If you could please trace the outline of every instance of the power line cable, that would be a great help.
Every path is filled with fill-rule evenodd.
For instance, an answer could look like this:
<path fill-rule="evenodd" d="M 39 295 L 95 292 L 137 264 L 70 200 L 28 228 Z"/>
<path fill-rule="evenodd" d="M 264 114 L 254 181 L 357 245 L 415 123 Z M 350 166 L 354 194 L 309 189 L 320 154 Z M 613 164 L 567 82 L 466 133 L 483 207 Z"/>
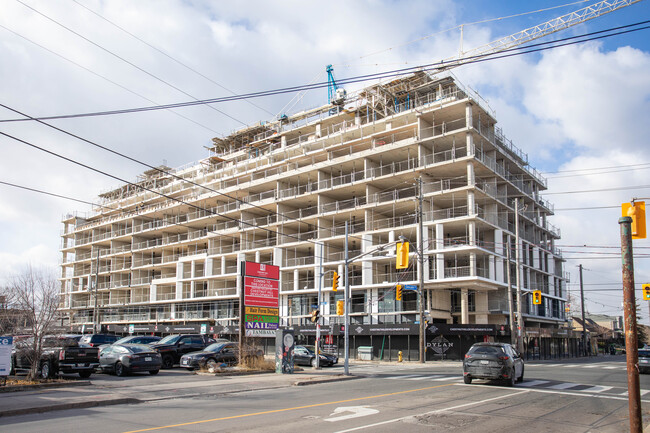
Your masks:
<path fill-rule="evenodd" d="M 373 74 L 369 74 L 337 80 L 340 85 L 355 83 L 377 79 L 407 75 L 419 70 L 426 72 L 441 71 L 454 66 L 461 66 L 465 64 L 478 63 L 516 56 L 558 48 L 643 30 L 649 29 L 649 26 L 588 38 L 582 40 L 558 44 L 558 42 L 569 40 L 649 23 L 649 20 L 637 23 L 548 42 L 541 42 L 536 44 L 504 50 L 497 53 L 472 56 L 465 59 L 449 62 L 440 62 L 413 67 L 399 69 Z M 327 81 L 310 85 L 296 86 L 256 92 L 233 96 L 183 102 L 154 106 L 115 110 L 42 117 L 37 118 L 43 120 L 125 114 L 142 111 L 150 111 L 171 108 L 175 108 L 234 101 L 249 98 L 256 98 L 313 89 L 328 87 Z M 22 118 L 20 119 L 5 119 L 0 122 L 14 122 L 31 120 Z M 530 49 L 532 47 L 538 47 L 547 44 L 557 44 L 553 46 Z"/>
<path fill-rule="evenodd" d="M 86 41 L 96 47 L 127 64 L 160 82 L 193 99 L 198 102 L 200 100 L 176 86 L 139 66 L 132 62 L 117 54 L 66 26 L 60 23 L 52 18 L 20 0 L 14 0 L 36 13 Z M 243 125 L 247 124 L 238 119 L 208 104 L 203 104 L 211 109 Z"/>
<path fill-rule="evenodd" d="M 146 167 L 157 172 L 174 178 L 214 193 L 237 202 L 251 206 L 280 217 L 296 221 L 300 223 L 302 222 L 300 218 L 290 217 L 286 215 L 243 200 L 235 196 L 228 195 L 217 190 L 182 177 L 137 159 L 87 139 L 38 119 L 33 119 L 43 125 L 70 136 L 83 142 L 113 154 Z M 23 116 L 30 117 L 30 116 L 10 107 L 0 103 L 0 107 L 7 109 Z M 363 239 L 355 235 L 350 237 L 361 240 Z M 318 225 L 314 225 L 319 229 L 323 227 Z M 131 182 L 124 181 L 134 186 Z M 254 226 L 260 228 L 262 226 L 253 225 Z"/>
<path fill-rule="evenodd" d="M 13 34 L 27 41 L 52 54 L 86 71 L 128 92 L 154 104 L 159 104 L 158 102 L 149 98 L 114 81 L 109 78 L 94 71 L 50 49 L 28 38 L 1 24 L 0 27 Z M 168 111 L 201 127 L 216 134 L 221 134 L 221 133 L 205 125 L 179 113 L 172 109 L 166 110 Z"/>
<path fill-rule="evenodd" d="M 75 3 L 115 27 L 161 54 L 180 65 L 233 95 L 236 95 L 236 93 L 223 85 L 174 57 L 129 31 L 95 11 L 91 9 L 77 0 L 71 0 Z M 273 116 L 273 113 L 249 100 L 246 100 L 247 103 Z"/>

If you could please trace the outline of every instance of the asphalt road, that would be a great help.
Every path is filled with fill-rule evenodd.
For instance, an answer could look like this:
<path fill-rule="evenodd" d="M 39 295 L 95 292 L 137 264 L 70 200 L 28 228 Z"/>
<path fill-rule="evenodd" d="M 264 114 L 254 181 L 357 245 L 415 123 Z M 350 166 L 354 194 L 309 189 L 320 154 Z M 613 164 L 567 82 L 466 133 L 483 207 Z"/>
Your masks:
<path fill-rule="evenodd" d="M 442 432 L 457 431 L 478 433 L 512 431 L 559 432 L 624 432 L 629 430 L 625 363 L 623 357 L 603 357 L 593 361 L 526 364 L 525 381 L 510 389 L 495 383 L 476 381 L 471 385 L 463 384 L 458 366 L 424 365 L 353 365 L 351 373 L 364 377 L 349 381 L 220 395 L 218 389 L 198 397 L 173 399 L 134 405 L 110 406 L 12 417 L 0 420 L 0 430 L 15 432 L 51 432 L 74 431 L 113 432 L 151 431 L 170 432 L 206 432 L 229 431 L 275 432 L 300 431 L 336 432 L 351 431 L 393 432 Z M 183 371 L 173 372 L 159 378 L 140 377 L 118 378 L 97 376 L 95 386 L 108 387 L 122 385 L 122 381 L 173 380 L 178 377 L 189 378 Z M 641 375 L 642 405 L 646 425 L 650 420 L 650 375 Z"/>

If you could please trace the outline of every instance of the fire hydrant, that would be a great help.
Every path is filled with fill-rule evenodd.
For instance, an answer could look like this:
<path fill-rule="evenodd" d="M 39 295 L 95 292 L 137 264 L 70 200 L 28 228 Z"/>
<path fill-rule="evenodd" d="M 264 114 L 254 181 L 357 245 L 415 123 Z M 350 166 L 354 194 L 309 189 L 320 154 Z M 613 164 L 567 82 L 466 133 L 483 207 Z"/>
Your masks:
<path fill-rule="evenodd" d="M 403 360 L 403 354 L 401 350 L 398 353 L 398 362 L 402 362 Z"/>

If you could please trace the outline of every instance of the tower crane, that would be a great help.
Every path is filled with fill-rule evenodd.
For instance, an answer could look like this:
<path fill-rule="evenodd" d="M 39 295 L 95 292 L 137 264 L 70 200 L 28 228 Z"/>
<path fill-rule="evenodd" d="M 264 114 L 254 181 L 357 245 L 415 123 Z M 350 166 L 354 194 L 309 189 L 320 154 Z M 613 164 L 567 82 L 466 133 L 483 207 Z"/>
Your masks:
<path fill-rule="evenodd" d="M 450 60 L 450 64 L 439 67 L 439 71 L 447 70 L 456 67 L 460 66 L 468 62 L 515 47 L 585 22 L 590 20 L 642 1 L 643 0 L 605 0 L 561 16 L 529 28 L 520 31 L 467 51 L 461 51 L 458 57 L 445 59 L 445 61 Z"/>

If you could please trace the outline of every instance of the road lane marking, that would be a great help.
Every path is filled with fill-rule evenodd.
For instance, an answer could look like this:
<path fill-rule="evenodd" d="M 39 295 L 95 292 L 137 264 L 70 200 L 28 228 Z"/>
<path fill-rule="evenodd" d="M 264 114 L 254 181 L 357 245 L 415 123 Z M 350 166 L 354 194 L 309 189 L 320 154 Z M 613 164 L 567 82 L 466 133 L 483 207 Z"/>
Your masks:
<path fill-rule="evenodd" d="M 339 413 L 352 412 L 349 414 L 336 417 L 332 418 L 327 418 L 323 421 L 336 422 L 358 417 L 376 414 L 380 410 L 370 408 L 366 406 L 350 406 L 348 407 L 339 407 L 335 408 L 333 413 L 329 415 L 331 416 Z"/>
<path fill-rule="evenodd" d="M 592 392 L 599 393 L 614 388 L 611 386 L 594 386 L 589 388 L 581 390 L 583 392 Z"/>
<path fill-rule="evenodd" d="M 584 368 L 595 368 L 600 367 L 600 365 L 596 364 L 592 365 L 582 367 Z"/>
<path fill-rule="evenodd" d="M 546 389 L 566 389 L 578 386 L 578 384 L 574 383 L 562 383 L 558 384 L 546 387 Z"/>
<path fill-rule="evenodd" d="M 450 407 L 427 412 L 415 415 L 410 415 L 381 422 L 339 431 L 335 433 L 345 433 L 365 429 L 371 428 L 396 422 L 417 416 L 425 416 L 437 413 L 454 410 L 470 406 L 482 404 L 501 399 L 515 396 L 520 394 L 529 392 L 529 390 L 523 390 L 521 391 L 497 397 L 490 398 L 479 401 L 472 402 Z"/>
<path fill-rule="evenodd" d="M 532 387 L 543 384 L 550 383 L 550 381 L 542 380 L 532 380 L 534 381 L 524 382 L 522 383 L 517 386 L 524 387 Z"/>
<path fill-rule="evenodd" d="M 170 425 L 153 427 L 149 428 L 128 431 L 123 433 L 135 433 L 173 428 L 193 425 L 219 421 L 243 418 L 254 416 L 264 415 L 318 407 L 345 403 L 364 400 L 373 399 L 429 390 L 453 385 L 455 384 L 442 384 L 409 390 L 371 396 L 361 397 L 351 399 L 313 404 L 309 405 L 286 408 L 252 413 L 229 416 L 211 419 L 195 421 Z"/>

